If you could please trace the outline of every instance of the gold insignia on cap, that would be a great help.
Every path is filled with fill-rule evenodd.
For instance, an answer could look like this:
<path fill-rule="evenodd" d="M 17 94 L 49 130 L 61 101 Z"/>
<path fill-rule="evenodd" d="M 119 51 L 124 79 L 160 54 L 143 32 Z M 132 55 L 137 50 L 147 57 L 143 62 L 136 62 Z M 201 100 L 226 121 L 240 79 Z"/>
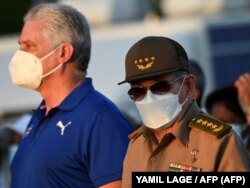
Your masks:
<path fill-rule="evenodd" d="M 217 137 L 218 138 L 220 138 L 226 134 L 230 132 L 231 128 L 232 127 L 225 123 L 209 117 L 207 116 L 201 115 L 196 116 L 198 117 L 193 118 L 189 124 L 189 128 L 190 127 L 205 131 L 206 132 Z"/>
<path fill-rule="evenodd" d="M 155 57 L 153 56 L 151 57 L 147 57 L 136 59 L 134 62 L 135 64 L 139 70 L 143 70 L 151 68 L 152 66 L 155 62 Z"/>

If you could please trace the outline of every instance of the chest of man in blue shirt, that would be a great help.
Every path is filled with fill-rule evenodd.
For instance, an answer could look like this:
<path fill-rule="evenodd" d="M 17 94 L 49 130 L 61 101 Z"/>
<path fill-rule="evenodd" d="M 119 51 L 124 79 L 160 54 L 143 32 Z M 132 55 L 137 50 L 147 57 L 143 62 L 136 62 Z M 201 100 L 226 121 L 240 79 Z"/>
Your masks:
<path fill-rule="evenodd" d="M 23 139 L 20 144 L 12 163 L 11 169 L 12 173 L 12 187 L 38 187 L 57 187 L 61 188 L 66 187 L 97 187 L 109 182 L 121 179 L 122 175 L 122 166 L 128 143 L 128 135 L 132 132 L 133 128 L 123 116 L 116 106 L 108 99 L 94 89 L 91 78 L 87 78 L 84 83 L 78 86 L 58 107 L 53 109 L 45 117 L 44 102 L 42 102 L 38 109 L 34 111 L 34 114 L 27 128 Z"/>

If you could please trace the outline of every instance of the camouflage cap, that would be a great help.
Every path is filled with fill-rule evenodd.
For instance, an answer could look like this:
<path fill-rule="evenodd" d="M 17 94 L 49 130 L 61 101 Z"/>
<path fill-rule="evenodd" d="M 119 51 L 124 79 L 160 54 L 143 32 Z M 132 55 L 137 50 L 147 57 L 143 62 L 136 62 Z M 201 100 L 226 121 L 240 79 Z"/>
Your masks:
<path fill-rule="evenodd" d="M 169 38 L 158 36 L 150 36 L 143 38 L 137 42 L 131 47 L 127 53 L 125 60 L 125 69 L 126 75 L 125 80 L 119 83 L 119 85 L 124 83 L 152 77 L 167 73 L 176 71 L 181 70 L 187 71 L 189 73 L 190 71 L 187 54 L 184 48 L 177 42 Z"/>

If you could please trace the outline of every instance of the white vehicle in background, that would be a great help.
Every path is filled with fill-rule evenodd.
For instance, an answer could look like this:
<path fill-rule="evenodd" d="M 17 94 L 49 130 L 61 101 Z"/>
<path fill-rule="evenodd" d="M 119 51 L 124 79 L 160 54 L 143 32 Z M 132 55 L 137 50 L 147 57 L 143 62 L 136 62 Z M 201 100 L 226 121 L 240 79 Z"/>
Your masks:
<path fill-rule="evenodd" d="M 188 1 L 188 3 L 178 0 L 169 0 L 167 4 L 163 6 L 169 15 L 166 19 L 149 21 L 124 23 L 119 25 L 108 25 L 101 27 L 92 29 L 92 53 L 87 76 L 93 77 L 93 83 L 96 88 L 110 98 L 125 112 L 132 117 L 139 121 L 138 115 L 134 105 L 127 95 L 129 84 L 117 85 L 117 83 L 123 80 L 125 76 L 125 66 L 124 59 L 127 51 L 136 41 L 145 36 L 152 35 L 160 35 L 172 38 L 179 42 L 187 51 L 189 58 L 197 60 L 205 71 L 207 83 L 205 93 L 206 94 L 216 87 L 230 84 L 242 73 L 246 71 L 250 71 L 250 14 L 248 10 L 244 8 L 244 1 L 238 1 L 237 8 L 233 11 L 223 11 L 221 10 L 229 8 L 210 3 L 207 1 Z M 5 36 L 0 38 L 0 70 L 1 74 L 0 85 L 0 112 L 3 114 L 14 114 L 29 111 L 37 106 L 40 102 L 41 98 L 37 92 L 29 90 L 12 85 L 8 71 L 8 64 L 13 53 L 18 48 L 17 41 L 19 36 Z M 211 6 L 206 6 L 206 15 L 201 13 L 205 6 L 205 2 Z M 196 12 L 202 16 L 188 15 L 192 12 Z M 231 0 L 219 2 L 231 2 L 230 8 L 234 6 Z"/>

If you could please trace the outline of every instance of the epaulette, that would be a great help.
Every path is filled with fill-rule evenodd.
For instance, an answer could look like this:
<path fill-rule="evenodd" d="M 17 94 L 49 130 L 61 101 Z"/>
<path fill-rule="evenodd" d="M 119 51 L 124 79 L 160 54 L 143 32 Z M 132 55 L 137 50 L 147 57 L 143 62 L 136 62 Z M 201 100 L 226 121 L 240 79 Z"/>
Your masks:
<path fill-rule="evenodd" d="M 142 133 L 142 127 L 137 128 L 134 132 L 133 132 L 129 135 L 129 139 L 132 140 L 134 140 L 139 137 Z"/>
<path fill-rule="evenodd" d="M 218 120 L 212 118 L 208 116 L 202 115 L 198 115 L 189 122 L 189 127 L 195 128 L 206 132 L 212 135 L 218 137 L 216 138 L 220 138 L 222 137 L 228 133 L 229 133 L 232 127 L 229 125 L 225 123 Z"/>

